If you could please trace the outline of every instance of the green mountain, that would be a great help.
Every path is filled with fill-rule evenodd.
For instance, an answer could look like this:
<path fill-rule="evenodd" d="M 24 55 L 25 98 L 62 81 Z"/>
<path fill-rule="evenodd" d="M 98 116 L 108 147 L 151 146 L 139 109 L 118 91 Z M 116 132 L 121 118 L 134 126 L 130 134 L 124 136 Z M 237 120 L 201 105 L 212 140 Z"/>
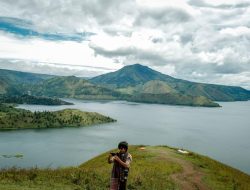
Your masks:
<path fill-rule="evenodd" d="M 53 76 L 4 70 L 0 70 L 0 94 L 6 94 L 10 96 L 17 95 L 30 94 L 34 96 L 46 96 L 60 98 L 73 98 L 97 100 L 103 99 L 110 100 L 123 100 L 150 103 L 156 103 L 178 105 L 203 106 L 216 107 L 220 106 L 212 101 L 229 101 L 250 100 L 250 91 L 244 89 L 240 87 L 198 83 L 177 79 L 153 70 L 145 66 L 138 64 L 127 66 L 117 71 L 96 77 L 89 80 L 72 76 Z"/>
<path fill-rule="evenodd" d="M 83 78 L 79 78 L 74 76 L 55 76 L 39 74 L 14 71 L 0 69 L 0 95 L 6 95 L 11 96 L 27 94 L 31 94 L 34 96 L 45 96 L 61 98 L 64 97 L 72 98 L 91 99 L 121 99 L 123 96 L 123 94 L 117 91 L 112 90 L 101 86 L 95 85 Z"/>
<path fill-rule="evenodd" d="M 45 79 L 47 79 L 53 77 L 52 75 L 40 74 L 24 72 L 9 70 L 0 69 L 0 76 L 2 80 L 4 78 L 11 82 L 16 83 L 36 83 Z"/>
<path fill-rule="evenodd" d="M 208 98 L 215 101 L 243 101 L 250 100 L 250 91 L 245 89 L 241 87 L 233 86 L 217 85 L 213 84 L 193 83 L 190 82 L 185 85 L 187 86 L 183 86 L 183 84 L 177 84 L 177 85 L 176 89 L 180 92 L 184 92 L 186 94 L 196 96 L 198 95 L 207 97 Z"/>
<path fill-rule="evenodd" d="M 176 190 L 189 190 L 193 189 L 210 190 L 231 190 L 235 189 L 242 190 L 250 190 L 250 176 L 240 171 L 223 164 L 212 159 L 192 152 L 182 153 L 177 149 L 164 146 L 130 146 L 129 151 L 133 158 L 129 173 L 127 186 L 129 190 L 165 190 L 169 189 Z M 22 189 L 29 190 L 38 190 L 42 189 L 51 190 L 104 190 L 109 189 L 110 176 L 112 165 L 107 163 L 107 158 L 110 151 L 114 152 L 118 150 L 110 150 L 76 167 L 72 167 L 53 169 L 48 168 L 44 169 L 35 168 L 25 169 L 12 168 L 0 170 L 0 190 L 18 190 Z M 25 159 L 25 154 L 22 158 Z"/>
<path fill-rule="evenodd" d="M 117 71 L 98 76 L 91 79 L 90 81 L 99 84 L 105 85 L 110 87 L 121 88 L 131 86 L 135 86 L 139 84 L 143 84 L 149 81 L 154 80 L 159 80 L 163 81 L 167 80 L 172 81 L 176 80 L 172 77 L 162 74 L 147 67 L 139 64 L 135 64 L 130 66 L 126 66 L 121 69 Z"/>
<path fill-rule="evenodd" d="M 40 96 L 59 97 L 75 98 L 86 99 L 116 99 L 122 95 L 121 93 L 101 86 L 95 85 L 84 79 L 73 76 L 67 76 L 65 77 L 56 77 L 41 81 L 41 82 L 29 87 L 29 91 L 30 91 L 32 95 Z"/>
<path fill-rule="evenodd" d="M 31 73 L 23 72 L 8 70 L 0 69 L 0 94 L 13 94 L 11 95 L 27 93 L 28 92 L 25 92 L 26 89 L 24 84 L 28 85 L 35 84 L 49 78 L 54 77 L 50 75 L 40 74 Z"/>
<path fill-rule="evenodd" d="M 178 93 L 183 95 L 198 96 L 203 96 L 211 100 L 216 101 L 242 101 L 250 99 L 250 91 L 240 87 L 210 84 L 198 83 L 174 78 L 151 69 L 149 67 L 143 66 L 139 64 L 134 65 L 126 66 L 119 70 L 115 72 L 109 73 L 92 78 L 90 81 L 96 84 L 102 85 L 119 90 L 121 92 L 129 94 L 148 93 L 158 94 L 171 93 Z"/>
<path fill-rule="evenodd" d="M 135 86 L 129 86 L 121 88 L 117 88 L 117 90 L 123 93 L 128 94 L 135 94 L 142 93 L 159 94 L 172 93 L 176 93 L 178 92 L 166 83 L 166 82 L 158 80 L 151 80 L 143 84 L 138 84 Z"/>

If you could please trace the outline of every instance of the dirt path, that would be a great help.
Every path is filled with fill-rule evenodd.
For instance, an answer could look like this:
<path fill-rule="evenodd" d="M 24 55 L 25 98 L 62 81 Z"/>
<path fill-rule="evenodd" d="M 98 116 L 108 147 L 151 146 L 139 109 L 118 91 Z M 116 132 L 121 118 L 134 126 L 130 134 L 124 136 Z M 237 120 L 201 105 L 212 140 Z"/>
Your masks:
<path fill-rule="evenodd" d="M 180 164 L 182 167 L 182 172 L 173 174 L 170 176 L 175 182 L 179 187 L 182 190 L 210 190 L 202 181 L 203 174 L 202 172 L 195 169 L 192 163 L 189 162 L 185 160 L 178 158 L 174 155 L 175 153 L 165 148 L 159 148 L 155 149 L 151 149 L 150 151 L 152 151 L 158 154 L 159 154 L 159 156 L 173 162 Z"/>

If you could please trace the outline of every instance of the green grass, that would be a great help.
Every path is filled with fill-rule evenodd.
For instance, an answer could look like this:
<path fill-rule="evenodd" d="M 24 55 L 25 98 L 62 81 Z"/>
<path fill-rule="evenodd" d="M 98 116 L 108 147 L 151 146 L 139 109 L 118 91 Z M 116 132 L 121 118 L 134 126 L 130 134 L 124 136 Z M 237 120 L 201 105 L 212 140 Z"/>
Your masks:
<path fill-rule="evenodd" d="M 236 190 L 234 189 L 243 190 L 249 190 L 250 188 L 250 176 L 244 173 L 233 168 L 218 162 L 208 157 L 199 155 L 194 153 L 190 153 L 190 154 L 186 156 L 184 155 L 180 155 L 180 157 L 187 160 L 192 162 L 195 166 L 198 169 L 205 173 L 204 181 L 212 188 L 210 189 L 223 190 Z"/>
<path fill-rule="evenodd" d="M 129 180 L 128 185 L 129 189 L 140 189 L 144 190 L 149 189 L 172 189 L 176 186 L 169 177 L 170 174 L 180 171 L 181 169 L 180 165 L 177 164 L 162 158 L 157 154 L 153 152 L 145 150 L 141 151 L 138 148 L 138 146 L 130 147 L 129 151 L 133 157 L 132 166 L 130 170 L 129 176 Z M 92 172 L 95 165 L 95 170 L 97 174 L 101 176 L 105 176 L 105 184 L 109 182 L 110 173 L 111 169 L 111 165 L 104 164 L 107 162 L 107 153 L 104 154 L 93 159 L 79 166 L 88 170 Z"/>
<path fill-rule="evenodd" d="M 40 169 L 36 168 L 30 169 L 20 169 L 14 168 L 0 171 L 0 190 L 13 190 L 18 189 L 33 190 L 44 189 L 48 190 L 75 189 L 87 189 L 91 190 L 106 189 L 109 187 L 109 183 L 112 165 L 107 163 L 108 152 L 107 152 L 77 167 L 64 168 L 60 169 Z M 176 186 L 170 178 L 169 175 L 175 172 L 181 171 L 181 168 L 178 164 L 162 159 L 156 154 L 149 151 L 139 151 L 137 146 L 130 147 L 130 152 L 133 156 L 133 160 L 130 172 L 128 185 L 129 189 L 147 190 L 158 189 L 175 189 Z"/>
<path fill-rule="evenodd" d="M 231 190 L 235 189 L 242 190 L 246 190 L 250 189 L 250 176 L 211 159 L 207 157 L 191 153 L 187 155 L 178 154 L 176 149 L 172 148 L 159 146 L 155 147 L 147 146 L 145 150 L 140 150 L 138 146 L 130 146 L 129 151 L 133 157 L 129 174 L 128 185 L 128 189 L 145 190 L 176 190 L 181 189 L 181 186 L 172 179 L 172 175 L 176 173 L 182 173 L 183 171 L 182 165 L 178 162 L 173 160 L 178 159 L 193 165 L 196 171 L 203 172 L 203 183 L 212 190 Z M 19 169 L 15 168 L 0 170 L 0 190 L 36 190 L 41 189 L 52 190 L 101 190 L 108 189 L 112 165 L 107 163 L 107 158 L 109 151 L 88 161 L 77 167 L 73 167 L 53 169 L 40 169 L 36 168 L 28 169 Z"/>

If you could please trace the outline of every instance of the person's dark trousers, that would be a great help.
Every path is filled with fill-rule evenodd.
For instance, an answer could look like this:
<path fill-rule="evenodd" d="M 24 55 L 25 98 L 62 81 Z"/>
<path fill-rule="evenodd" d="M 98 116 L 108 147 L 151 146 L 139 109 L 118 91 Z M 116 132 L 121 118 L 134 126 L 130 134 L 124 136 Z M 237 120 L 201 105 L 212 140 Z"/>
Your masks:
<path fill-rule="evenodd" d="M 126 190 L 126 180 L 122 182 L 120 182 L 119 186 L 119 190 Z"/>

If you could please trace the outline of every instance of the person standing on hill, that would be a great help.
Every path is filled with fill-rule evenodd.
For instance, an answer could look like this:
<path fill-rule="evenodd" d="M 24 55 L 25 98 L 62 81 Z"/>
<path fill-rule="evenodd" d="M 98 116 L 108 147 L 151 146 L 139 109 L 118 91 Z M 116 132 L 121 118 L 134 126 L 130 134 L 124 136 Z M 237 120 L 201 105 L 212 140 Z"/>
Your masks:
<path fill-rule="evenodd" d="M 127 179 L 131 161 L 132 161 L 132 157 L 131 154 L 128 153 L 128 143 L 125 141 L 123 141 L 118 144 L 119 153 L 110 153 L 109 157 L 108 158 L 108 163 L 113 163 L 113 167 L 111 176 L 110 189 L 111 190 L 126 190 Z"/>

